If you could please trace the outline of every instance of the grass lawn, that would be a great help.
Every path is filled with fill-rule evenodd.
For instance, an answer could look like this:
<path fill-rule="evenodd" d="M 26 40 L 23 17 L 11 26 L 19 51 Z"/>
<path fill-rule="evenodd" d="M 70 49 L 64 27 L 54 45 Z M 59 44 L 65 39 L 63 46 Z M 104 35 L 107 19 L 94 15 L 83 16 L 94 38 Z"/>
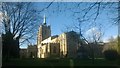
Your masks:
<path fill-rule="evenodd" d="M 93 65 L 92 60 L 88 60 L 74 59 L 12 59 L 6 62 L 3 62 L 3 66 L 52 66 L 50 67 L 59 66 L 118 66 L 118 62 L 116 61 L 108 61 L 104 59 L 95 59 L 94 63 Z"/>

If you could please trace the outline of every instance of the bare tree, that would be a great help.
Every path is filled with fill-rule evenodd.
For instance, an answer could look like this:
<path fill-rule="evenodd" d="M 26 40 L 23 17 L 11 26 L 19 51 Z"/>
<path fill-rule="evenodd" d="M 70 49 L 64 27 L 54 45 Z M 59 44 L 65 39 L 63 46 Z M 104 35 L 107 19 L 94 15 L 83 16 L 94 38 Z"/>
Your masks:
<path fill-rule="evenodd" d="M 52 3 L 52 2 L 47 5 L 47 7 L 45 7 L 40 10 L 35 9 L 34 4 L 35 3 L 26 3 L 20 2 L 22 3 L 17 2 L 19 3 L 2 3 L 1 8 L 2 6 L 2 10 L 1 11 L 3 15 L 3 20 L 2 22 L 4 26 L 3 29 L 4 27 L 4 31 L 3 33 L 11 32 L 13 34 L 13 38 L 16 39 L 16 38 L 21 39 L 19 38 L 26 40 L 28 39 L 26 38 L 30 39 L 28 38 L 34 38 L 32 37 L 35 33 L 36 35 L 37 28 L 39 27 L 42 17 L 39 15 L 40 13 L 41 12 L 48 8 L 49 8 Z"/>
<path fill-rule="evenodd" d="M 74 17 L 72 18 L 79 21 L 77 23 L 73 23 L 72 27 L 70 28 L 76 29 L 76 30 L 79 34 L 81 39 L 88 43 L 89 45 L 89 39 L 88 41 L 87 37 L 84 36 L 84 34 L 86 31 L 87 30 L 94 27 L 97 27 L 99 32 L 93 31 L 92 32 L 91 36 L 89 37 L 94 44 L 97 45 L 98 43 L 99 42 L 100 42 L 103 35 L 104 35 L 104 31 L 103 33 L 102 28 L 105 28 L 101 25 L 102 24 L 97 22 L 97 21 L 104 11 L 111 12 L 111 10 L 113 14 L 113 12 L 117 12 L 118 8 L 117 4 L 119 3 L 109 2 L 105 2 L 107 3 L 101 2 L 97 2 L 85 3 L 79 2 L 81 3 L 73 3 L 70 8 L 69 5 L 66 9 L 72 12 L 73 13 L 72 16 L 69 17 Z M 119 20 L 116 18 L 120 18 L 118 16 L 114 15 L 116 17 L 110 18 L 113 22 L 111 22 L 111 23 L 115 23 L 115 24 L 119 22 L 114 20 Z M 92 58 L 93 60 L 93 64 L 94 62 L 94 51 L 93 47 L 89 46 L 92 50 L 91 52 L 93 56 Z M 109 14 L 108 13 L 108 17 L 112 17 L 110 16 L 109 15 L 111 14 Z M 65 28 L 68 28 L 69 24 L 68 26 Z M 81 40 L 80 43 L 82 44 Z M 110 23 L 106 23 L 109 24 L 110 24 Z"/>
<path fill-rule="evenodd" d="M 48 6 L 38 11 L 34 6 L 34 3 L 26 2 L 4 2 L 0 5 L 1 7 L 2 19 L 1 21 L 3 25 L 2 29 L 3 29 L 2 35 L 3 39 L 3 52 L 7 52 L 5 53 L 7 54 L 6 55 L 10 54 L 9 52 L 16 49 L 11 49 L 16 47 L 18 51 L 12 51 L 15 52 L 19 52 L 19 44 L 20 42 L 24 42 L 26 41 L 30 42 L 30 39 L 34 39 L 37 37 L 35 37 L 37 32 L 37 28 L 39 27 L 42 17 L 40 16 L 40 12 L 41 12 L 48 8 L 52 3 L 52 2 L 48 4 Z M 5 46 L 6 48 L 8 44 L 8 48 L 6 50 Z M 16 46 L 11 46 L 14 45 Z M 4 54 L 6 54 L 4 53 L 2 53 Z"/>

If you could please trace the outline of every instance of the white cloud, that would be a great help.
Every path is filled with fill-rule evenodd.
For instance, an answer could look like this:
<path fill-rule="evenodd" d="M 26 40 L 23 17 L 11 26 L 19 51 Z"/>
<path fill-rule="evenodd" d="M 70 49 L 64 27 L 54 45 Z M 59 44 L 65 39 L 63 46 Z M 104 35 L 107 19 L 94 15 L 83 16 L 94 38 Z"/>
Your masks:
<path fill-rule="evenodd" d="M 96 40 L 99 41 L 102 39 L 102 35 L 101 37 L 102 34 L 98 28 L 97 27 L 94 27 L 90 28 L 90 29 L 86 31 L 85 35 L 87 40 L 91 41 L 92 42 Z"/>
<path fill-rule="evenodd" d="M 108 41 L 109 43 L 109 40 L 111 37 L 115 39 L 116 37 L 117 39 L 117 35 L 115 35 L 113 36 L 104 37 L 103 39 L 103 42 L 107 43 Z"/>
<path fill-rule="evenodd" d="M 107 43 L 108 42 L 110 41 L 108 39 L 110 38 L 105 37 L 104 39 L 103 37 L 103 42 Z"/>
<path fill-rule="evenodd" d="M 88 30 L 87 30 L 85 34 L 88 36 L 90 36 L 94 34 L 98 36 L 101 34 L 101 33 L 97 27 L 94 27 L 92 28 Z"/>
<path fill-rule="evenodd" d="M 113 39 L 117 38 L 117 35 L 115 35 L 111 37 L 115 38 Z"/>

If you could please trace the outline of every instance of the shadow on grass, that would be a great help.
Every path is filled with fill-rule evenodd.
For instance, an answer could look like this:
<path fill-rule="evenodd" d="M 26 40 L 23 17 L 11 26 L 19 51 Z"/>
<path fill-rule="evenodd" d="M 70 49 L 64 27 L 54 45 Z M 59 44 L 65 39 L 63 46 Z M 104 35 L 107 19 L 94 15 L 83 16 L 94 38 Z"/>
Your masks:
<path fill-rule="evenodd" d="M 117 61 L 108 61 L 104 59 L 95 59 L 95 63 L 93 65 L 92 60 L 88 59 L 90 60 L 73 59 L 71 59 L 72 61 L 72 67 L 71 64 L 70 59 L 11 59 L 7 62 L 6 63 L 3 59 L 3 65 L 2 66 L 3 68 L 7 66 L 11 68 L 11 66 L 14 66 L 16 68 L 16 65 L 18 67 L 25 68 L 23 67 L 27 68 L 26 67 L 32 68 L 30 67 L 35 68 L 39 68 L 45 66 L 51 68 L 55 68 L 59 66 L 64 66 L 66 68 L 79 68 L 77 67 L 84 68 L 88 68 L 89 67 L 90 68 L 92 65 L 92 68 L 95 68 L 93 67 L 97 68 L 99 66 L 105 66 L 109 67 L 110 65 L 110 68 L 113 67 L 114 67 L 114 68 L 119 66 L 117 63 Z"/>

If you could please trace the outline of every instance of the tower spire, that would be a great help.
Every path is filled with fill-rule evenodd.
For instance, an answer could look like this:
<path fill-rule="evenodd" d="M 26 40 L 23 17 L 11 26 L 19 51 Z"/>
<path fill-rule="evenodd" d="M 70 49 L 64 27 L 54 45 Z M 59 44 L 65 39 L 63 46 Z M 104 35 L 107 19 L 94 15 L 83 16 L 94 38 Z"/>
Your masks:
<path fill-rule="evenodd" d="M 46 24 L 46 17 L 44 13 L 44 17 L 43 24 Z"/>

